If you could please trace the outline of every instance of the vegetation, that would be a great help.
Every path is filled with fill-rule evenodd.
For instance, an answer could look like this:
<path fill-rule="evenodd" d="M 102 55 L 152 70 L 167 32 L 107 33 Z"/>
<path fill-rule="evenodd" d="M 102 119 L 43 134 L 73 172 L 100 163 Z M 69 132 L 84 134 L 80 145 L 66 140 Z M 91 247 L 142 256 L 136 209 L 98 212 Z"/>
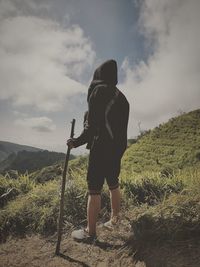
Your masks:
<path fill-rule="evenodd" d="M 158 242 L 164 240 L 185 240 L 198 237 L 200 233 L 200 178 L 200 168 L 194 169 L 189 168 L 176 174 L 177 175 L 172 177 L 173 181 L 171 185 L 173 184 L 175 189 L 178 181 L 182 183 L 182 189 L 178 194 L 173 192 L 167 196 L 165 193 L 164 197 L 155 205 L 149 205 L 146 203 L 134 207 L 130 214 L 129 214 L 136 240 L 154 241 Z"/>
<path fill-rule="evenodd" d="M 6 171 L 11 170 L 11 169 L 19 171 L 21 173 L 25 173 L 26 171 L 31 172 L 38 170 L 46 166 L 49 166 L 57 162 L 63 161 L 65 157 L 65 153 L 51 152 L 47 151 L 47 150 L 35 152 L 25 151 L 26 150 L 22 151 L 19 151 L 17 154 L 13 153 L 9 155 L 7 159 L 6 159 L 0 163 L 0 170 L 2 173 L 6 173 Z M 71 159 L 75 157 L 71 156 Z"/>
<path fill-rule="evenodd" d="M 26 233 L 35 232 L 46 234 L 54 233 L 56 231 L 58 214 L 60 182 L 57 180 L 47 182 L 44 184 L 36 184 L 28 176 L 24 177 L 21 177 L 17 184 L 13 183 L 15 180 L 8 181 L 5 187 L 5 177 L 1 177 L 1 190 L 5 190 L 10 186 L 15 187 L 16 194 L 11 196 L 13 200 L 8 202 L 6 206 L 4 206 L 0 213 L 0 234 L 1 240 L 4 240 L 9 233 L 13 234 L 22 235 Z M 69 180 L 66 186 L 65 199 L 65 219 L 67 224 L 73 223 L 75 226 L 85 220 L 86 204 L 86 186 L 83 180 L 78 178 L 77 181 Z"/>
<path fill-rule="evenodd" d="M 0 141 L 0 162 L 7 158 L 10 154 L 15 153 L 16 155 L 19 151 L 26 150 L 24 151 L 29 151 L 33 152 L 42 151 L 42 149 L 37 148 L 29 146 L 23 145 L 18 144 L 4 141 Z"/>
<path fill-rule="evenodd" d="M 200 110 L 196 110 L 180 116 L 175 118 L 170 119 L 168 123 L 163 124 L 157 127 L 152 130 L 147 132 L 134 144 L 130 146 L 125 155 L 123 160 L 124 168 L 128 169 L 130 168 L 134 171 L 139 173 L 144 170 L 155 171 L 161 171 L 165 172 L 165 170 L 170 169 L 182 169 L 189 166 L 193 165 L 200 164 Z"/>
<path fill-rule="evenodd" d="M 200 122 L 198 120 L 200 115 L 200 111 L 194 111 L 171 120 L 167 123 L 145 134 L 129 147 L 122 161 L 122 168 L 120 177 L 123 200 L 122 206 L 123 212 L 130 220 L 134 233 L 134 237 L 138 242 L 142 240 L 160 242 L 167 239 L 174 240 L 180 240 L 194 238 L 200 234 L 200 186 L 199 141 Z M 45 235 L 52 234 L 56 231 L 56 222 L 58 216 L 60 181 L 63 166 L 63 162 L 33 172 L 22 175 L 15 173 L 19 177 L 14 180 L 10 174 L 0 176 L 0 202 L 1 206 L 0 217 L 0 239 L 4 241 L 9 234 L 22 235 L 28 233 L 37 232 Z M 65 215 L 64 219 L 66 228 L 76 225 L 84 224 L 86 219 L 86 204 L 87 196 L 86 175 L 88 158 L 82 156 L 70 161 L 65 196 Z M 106 219 L 110 210 L 108 190 L 105 186 L 102 196 L 102 220 Z M 157 157 L 160 166 L 156 161 Z M 7 194 L 11 188 L 11 193 Z"/>
<path fill-rule="evenodd" d="M 29 179 L 29 175 L 25 174 L 24 175 L 20 175 L 19 174 L 18 179 L 13 179 L 8 175 L 2 176 L 4 175 L 0 175 L 0 207 L 3 207 L 9 201 L 14 199 L 19 195 L 28 193 L 31 190 L 35 187 L 35 183 L 34 181 Z"/>
<path fill-rule="evenodd" d="M 123 201 L 122 205 L 124 210 L 129 210 L 128 215 L 131 219 L 133 229 L 137 239 L 154 237 L 175 238 L 177 233 L 183 236 L 183 232 L 188 236 L 195 233 L 200 230 L 199 226 L 200 210 L 200 196 L 199 192 L 200 184 L 199 177 L 200 173 L 200 169 L 188 169 L 179 172 L 165 179 L 158 173 L 151 173 L 146 172 L 144 176 L 136 174 L 134 179 L 128 179 L 124 170 L 121 177 L 121 185 L 123 196 Z M 1 193 L 6 191 L 9 187 L 16 188 L 10 199 L 6 203 L 0 213 L 0 225 L 1 239 L 4 240 L 8 234 L 23 234 L 31 232 L 37 232 L 43 234 L 53 234 L 56 230 L 56 223 L 58 215 L 60 182 L 57 180 L 49 181 L 43 184 L 37 183 L 27 176 L 20 176 L 19 180 L 15 180 L 2 177 L 0 187 Z M 86 202 L 87 196 L 86 191 L 86 183 L 82 176 L 85 170 L 79 170 L 79 174 L 75 173 L 71 173 L 70 178 L 66 186 L 65 199 L 65 215 L 64 219 L 67 226 L 84 224 L 86 217 Z M 108 216 L 109 208 L 109 199 L 106 186 L 102 195 L 103 220 Z"/>

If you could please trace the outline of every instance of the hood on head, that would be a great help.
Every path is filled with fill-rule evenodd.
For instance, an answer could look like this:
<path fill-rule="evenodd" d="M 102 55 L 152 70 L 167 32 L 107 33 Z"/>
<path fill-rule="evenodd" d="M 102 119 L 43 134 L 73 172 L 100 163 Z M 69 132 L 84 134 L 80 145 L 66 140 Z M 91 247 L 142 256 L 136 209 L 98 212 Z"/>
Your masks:
<path fill-rule="evenodd" d="M 117 71 L 117 63 L 116 61 L 111 59 L 111 60 L 106 61 L 99 66 L 95 71 L 93 77 L 93 79 L 88 90 L 88 95 L 87 99 L 89 102 L 89 98 L 91 94 L 91 93 L 96 85 L 100 84 L 105 83 L 112 86 L 116 86 L 117 82 L 118 84 Z"/>
<path fill-rule="evenodd" d="M 116 85 L 118 81 L 117 74 L 117 63 L 116 61 L 111 59 L 111 60 L 106 61 L 98 67 L 95 71 L 93 77 L 93 81 L 91 82 L 100 81 L 105 82 L 107 84 L 116 86 L 114 85 Z"/>

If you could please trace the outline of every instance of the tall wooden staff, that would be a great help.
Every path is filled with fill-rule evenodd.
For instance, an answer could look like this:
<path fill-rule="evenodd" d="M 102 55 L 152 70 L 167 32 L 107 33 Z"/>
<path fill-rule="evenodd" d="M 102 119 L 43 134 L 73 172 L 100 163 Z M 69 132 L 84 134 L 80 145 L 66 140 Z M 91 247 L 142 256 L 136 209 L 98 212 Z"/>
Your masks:
<path fill-rule="evenodd" d="M 62 178 L 62 186 L 61 190 L 60 205 L 59 215 L 58 224 L 58 236 L 56 248 L 55 254 L 58 255 L 59 255 L 60 250 L 60 246 L 62 234 L 63 225 L 63 221 L 64 203 L 64 195 L 65 191 L 66 177 L 67 170 L 70 153 L 70 150 L 72 150 L 68 147 L 66 156 L 65 161 L 63 173 Z M 71 131 L 70 138 L 73 138 L 74 134 L 75 120 L 74 118 L 71 123 Z"/>

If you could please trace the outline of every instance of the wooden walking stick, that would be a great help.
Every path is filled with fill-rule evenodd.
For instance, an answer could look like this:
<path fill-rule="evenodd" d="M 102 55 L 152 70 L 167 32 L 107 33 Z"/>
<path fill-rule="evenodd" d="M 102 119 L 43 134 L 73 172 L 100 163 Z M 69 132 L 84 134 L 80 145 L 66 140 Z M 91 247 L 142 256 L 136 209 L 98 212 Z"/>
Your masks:
<path fill-rule="evenodd" d="M 62 178 L 62 185 L 61 189 L 60 206 L 59 214 L 58 225 L 58 236 L 56 248 L 55 254 L 58 255 L 59 255 L 60 250 L 60 246 L 62 234 L 63 226 L 63 221 L 64 203 L 64 195 L 65 191 L 66 177 L 70 152 L 71 149 L 68 147 L 66 156 L 65 161 L 63 173 Z M 74 118 L 71 123 L 71 131 L 70 138 L 73 138 L 74 134 L 75 120 Z"/>

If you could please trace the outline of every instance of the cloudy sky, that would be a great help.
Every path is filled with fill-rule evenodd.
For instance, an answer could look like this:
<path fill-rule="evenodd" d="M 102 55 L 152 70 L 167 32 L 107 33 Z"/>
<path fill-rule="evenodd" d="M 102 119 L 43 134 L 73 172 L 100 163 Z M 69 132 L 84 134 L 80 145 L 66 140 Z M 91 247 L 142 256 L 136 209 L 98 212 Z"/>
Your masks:
<path fill-rule="evenodd" d="M 0 136 L 0 140 L 19 143 L 56 151 L 66 151 L 65 143 L 70 132 L 70 121 L 76 117 L 76 137 L 81 131 L 82 127 L 83 113 L 87 108 L 86 98 L 88 86 L 95 68 L 106 59 L 114 58 L 118 62 L 119 80 L 118 88 L 128 97 L 131 109 L 128 134 L 129 138 L 138 136 L 138 124 L 143 130 L 152 128 L 177 115 L 182 111 L 187 112 L 200 107 L 200 15 L 200 0 L 101 0 L 0 0 Z M 78 153 L 86 151 L 78 149 Z"/>

